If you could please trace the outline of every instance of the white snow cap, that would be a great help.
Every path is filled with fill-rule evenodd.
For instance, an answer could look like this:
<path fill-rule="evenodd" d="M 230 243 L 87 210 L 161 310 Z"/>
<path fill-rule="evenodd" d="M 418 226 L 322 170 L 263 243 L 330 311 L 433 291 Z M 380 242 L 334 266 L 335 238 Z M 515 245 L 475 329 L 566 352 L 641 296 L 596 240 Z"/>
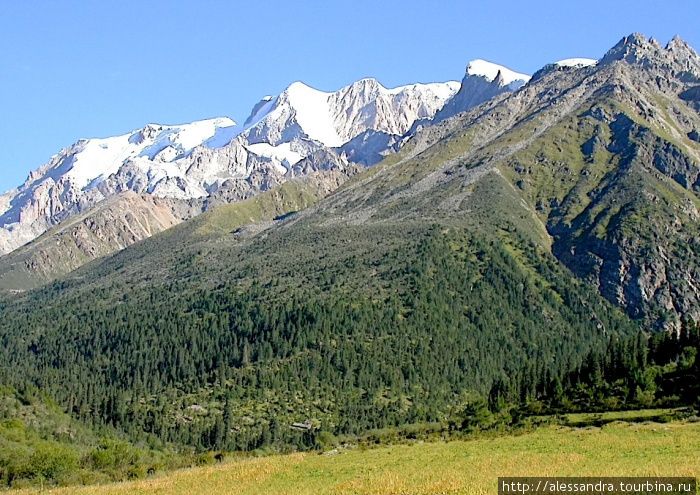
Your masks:
<path fill-rule="evenodd" d="M 437 97 L 446 100 L 455 94 L 460 89 L 460 83 L 457 81 L 449 81 L 442 83 L 418 83 L 390 88 L 386 88 L 375 80 L 381 91 L 389 95 L 395 96 L 405 91 L 416 90 L 422 90 L 427 93 L 431 93 Z"/>
<path fill-rule="evenodd" d="M 292 83 L 279 97 L 265 101 L 247 122 L 244 128 L 244 133 L 263 122 L 267 124 L 267 129 L 278 135 L 270 142 L 279 146 L 283 129 L 279 125 L 287 125 L 290 118 L 294 118 L 303 132 L 308 138 L 319 142 L 328 147 L 340 147 L 362 131 L 352 132 L 353 125 L 362 127 L 362 119 L 371 120 L 368 116 L 371 112 L 380 110 L 370 108 L 378 97 L 390 98 L 413 97 L 419 104 L 424 103 L 429 108 L 436 108 L 437 102 L 442 104 L 459 90 L 459 83 L 453 80 L 445 83 L 414 84 L 388 89 L 381 85 L 376 79 L 365 78 L 332 93 L 315 89 L 301 82 Z M 425 110 L 408 108 L 417 112 L 412 118 L 432 117 L 434 111 L 428 115 L 423 115 Z M 338 105 L 351 105 L 344 112 L 339 113 Z M 364 102 L 365 107 L 352 106 L 351 101 Z M 296 155 L 289 155 L 288 159 L 289 163 L 295 163 Z M 281 152 L 278 148 L 272 156 L 281 157 Z M 248 148 L 255 153 L 263 148 Z M 271 152 L 265 147 L 265 153 Z M 350 101 L 345 100 L 346 96 Z"/>
<path fill-rule="evenodd" d="M 490 82 L 496 79 L 499 71 L 500 71 L 505 85 L 509 85 L 517 81 L 524 81 L 525 83 L 530 80 L 531 76 L 513 71 L 503 66 L 480 59 L 477 59 L 470 62 L 467 68 L 467 74 L 472 75 L 485 77 Z"/>
<path fill-rule="evenodd" d="M 199 121 L 188 124 L 173 126 L 150 124 L 135 132 L 119 136 L 101 139 L 84 139 L 82 149 L 73 156 L 71 167 L 65 174 L 79 188 L 96 185 L 110 175 L 116 173 L 127 159 L 145 158 L 152 161 L 160 153 L 165 161 L 170 161 L 189 152 L 194 148 L 206 142 L 209 147 L 219 147 L 225 144 L 234 130 L 238 129 L 236 123 L 227 117 Z"/>
<path fill-rule="evenodd" d="M 569 58 L 556 62 L 555 65 L 566 67 L 582 67 L 596 65 L 598 60 L 586 58 Z"/>
<path fill-rule="evenodd" d="M 295 82 L 285 90 L 291 105 L 296 111 L 296 120 L 307 135 L 329 147 L 343 146 L 343 141 L 337 132 L 333 124 L 332 111 L 329 105 L 330 94 L 310 87 L 301 82 Z"/>

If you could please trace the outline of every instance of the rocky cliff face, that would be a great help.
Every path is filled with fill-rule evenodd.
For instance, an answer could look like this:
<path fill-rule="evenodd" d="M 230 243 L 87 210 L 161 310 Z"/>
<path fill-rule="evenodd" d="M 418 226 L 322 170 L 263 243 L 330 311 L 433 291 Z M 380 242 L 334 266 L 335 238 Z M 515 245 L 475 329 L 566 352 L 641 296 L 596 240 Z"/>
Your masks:
<path fill-rule="evenodd" d="M 595 283 L 604 296 L 625 308 L 630 315 L 659 328 L 678 329 L 681 315 L 700 317 L 700 293 L 697 286 L 700 267 L 696 261 L 700 181 L 700 147 L 687 137 L 700 127 L 700 114 L 679 96 L 700 79 L 700 58 L 688 45 L 676 38 L 664 48 L 656 41 L 636 34 L 624 39 L 601 59 L 598 75 L 610 75 L 606 85 L 601 86 L 599 105 L 592 105 L 584 118 L 593 130 L 589 139 L 580 145 L 584 161 L 594 164 L 607 155 L 605 160 L 610 167 L 587 196 L 592 204 L 569 222 L 561 218 L 570 216 L 571 202 L 564 199 L 558 208 L 557 219 L 550 217 L 550 230 L 555 235 L 554 252 L 578 275 Z"/>
<path fill-rule="evenodd" d="M 171 227 L 182 221 L 173 212 L 170 201 L 128 191 L 114 196 L 87 212 L 75 215 L 66 221 L 55 227 L 33 242 L 16 250 L 9 255 L 0 258 L 0 288 L 19 290 L 33 287 L 39 284 L 71 271 L 87 262 L 114 252 Z"/>
<path fill-rule="evenodd" d="M 566 79 L 560 71 L 544 75 L 539 87 L 551 92 L 551 106 L 567 105 L 567 95 L 584 86 L 586 98 L 578 102 L 565 119 L 545 133 L 546 139 L 510 161 L 503 171 L 515 173 L 514 180 L 544 221 L 553 240 L 552 251 L 578 276 L 594 284 L 605 297 L 624 308 L 628 314 L 651 327 L 678 330 L 681 316 L 700 317 L 699 265 L 697 261 L 698 212 L 700 193 L 700 147 L 690 137 L 700 126 L 700 115 L 695 107 L 681 96 L 699 83 L 700 57 L 685 43 L 676 37 L 665 47 L 640 35 L 633 35 L 623 39 L 600 60 L 597 66 L 573 70 L 583 76 L 576 86 L 560 85 Z"/>

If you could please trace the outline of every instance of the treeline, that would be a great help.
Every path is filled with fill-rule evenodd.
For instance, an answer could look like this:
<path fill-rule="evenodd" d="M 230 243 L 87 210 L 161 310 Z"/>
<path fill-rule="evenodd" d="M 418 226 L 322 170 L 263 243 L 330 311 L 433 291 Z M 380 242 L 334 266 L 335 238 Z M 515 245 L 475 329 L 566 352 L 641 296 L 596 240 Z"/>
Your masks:
<path fill-rule="evenodd" d="M 579 367 L 561 377 L 554 377 L 537 385 L 537 393 L 524 397 L 511 394 L 498 382 L 487 396 L 474 395 L 461 407 L 453 411 L 446 424 L 439 427 L 453 433 L 472 433 L 487 430 L 516 428 L 554 420 L 568 424 L 567 413 L 600 413 L 614 411 L 629 411 L 658 408 L 677 408 L 671 416 L 666 412 L 658 417 L 687 417 L 700 411 L 700 361 L 696 358 L 700 352 L 700 326 L 690 318 L 682 323 L 680 331 L 646 334 L 641 331 L 631 336 L 612 335 L 605 346 L 592 350 Z M 602 417 L 592 414 L 581 424 L 600 424 Z"/>

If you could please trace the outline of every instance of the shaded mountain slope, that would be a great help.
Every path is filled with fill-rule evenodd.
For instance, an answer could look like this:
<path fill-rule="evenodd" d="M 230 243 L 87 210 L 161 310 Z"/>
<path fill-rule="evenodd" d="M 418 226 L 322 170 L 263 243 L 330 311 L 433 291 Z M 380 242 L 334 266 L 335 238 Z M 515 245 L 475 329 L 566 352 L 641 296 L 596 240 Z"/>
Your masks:
<path fill-rule="evenodd" d="M 140 240 L 171 227 L 182 221 L 173 214 L 166 201 L 156 199 L 150 196 L 139 196 L 131 191 L 111 198 L 88 212 L 72 217 L 46 233 L 36 240 L 0 258 L 0 288 L 18 290 L 34 287 L 67 273 L 87 262 L 126 247 Z"/>

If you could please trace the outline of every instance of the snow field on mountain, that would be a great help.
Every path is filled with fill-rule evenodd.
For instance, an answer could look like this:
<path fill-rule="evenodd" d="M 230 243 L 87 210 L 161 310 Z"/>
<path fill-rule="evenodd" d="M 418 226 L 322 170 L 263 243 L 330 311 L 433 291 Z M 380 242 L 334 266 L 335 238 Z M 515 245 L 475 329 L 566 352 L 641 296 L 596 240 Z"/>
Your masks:
<path fill-rule="evenodd" d="M 530 80 L 531 76 L 513 71 L 512 70 L 500 65 L 480 59 L 477 59 L 470 62 L 467 69 L 467 74 L 472 75 L 483 76 L 489 81 L 495 80 L 500 70 L 504 85 L 509 85 L 514 82 L 518 81 L 522 81 L 526 82 Z"/>

